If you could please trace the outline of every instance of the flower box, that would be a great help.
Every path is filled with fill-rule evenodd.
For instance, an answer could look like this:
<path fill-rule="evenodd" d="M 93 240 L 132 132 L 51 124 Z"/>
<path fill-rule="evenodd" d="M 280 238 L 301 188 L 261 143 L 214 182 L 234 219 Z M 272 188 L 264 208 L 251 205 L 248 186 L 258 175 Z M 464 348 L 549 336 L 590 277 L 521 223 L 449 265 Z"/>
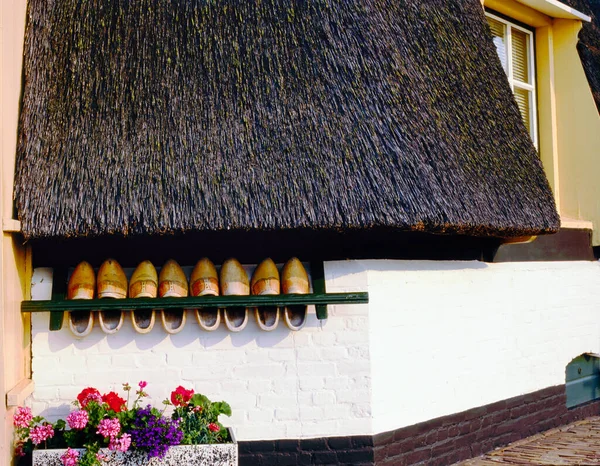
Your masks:
<path fill-rule="evenodd" d="M 138 466 L 142 465 L 155 466 L 238 466 L 238 450 L 236 441 L 232 431 L 228 429 L 233 443 L 193 445 L 182 445 L 170 447 L 164 458 L 153 458 L 148 460 L 146 453 L 138 451 L 117 452 L 102 448 L 101 452 L 105 455 L 107 460 L 102 462 L 105 466 Z M 45 450 L 33 450 L 33 466 L 64 466 L 61 457 L 67 449 L 53 449 Z"/>
<path fill-rule="evenodd" d="M 15 456 L 21 457 L 31 453 L 33 466 L 133 466 L 143 465 L 166 466 L 174 465 L 210 466 L 234 466 L 238 463 L 237 444 L 232 431 L 221 424 L 218 419 L 219 415 L 231 416 L 231 408 L 225 401 L 212 402 L 205 396 L 179 386 L 171 394 L 171 399 L 162 401 L 165 406 L 162 412 L 148 404 L 144 407 L 139 406 L 148 395 L 144 390 L 148 383 L 140 380 L 133 405 L 129 408 L 129 395 L 132 388 L 128 383 L 123 384 L 123 390 L 127 392 L 127 400 L 112 391 L 103 395 L 95 388 L 89 387 L 82 390 L 74 403 L 79 409 L 71 412 L 66 418 L 50 423 L 40 415 L 34 417 L 30 407 L 18 407 L 13 416 L 15 431 Z M 165 416 L 165 411 L 169 405 L 175 407 L 170 417 Z"/>

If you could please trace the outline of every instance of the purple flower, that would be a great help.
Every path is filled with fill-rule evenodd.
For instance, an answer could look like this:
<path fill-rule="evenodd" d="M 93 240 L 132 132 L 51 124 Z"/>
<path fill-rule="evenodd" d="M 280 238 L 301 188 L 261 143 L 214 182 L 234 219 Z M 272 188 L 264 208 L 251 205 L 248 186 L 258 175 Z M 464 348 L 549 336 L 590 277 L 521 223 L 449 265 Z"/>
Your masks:
<path fill-rule="evenodd" d="M 130 431 L 132 444 L 139 449 L 145 450 L 148 454 L 149 458 L 156 457 L 163 458 L 168 450 L 170 446 L 178 445 L 183 437 L 183 433 L 179 428 L 178 423 L 162 416 L 157 410 L 153 410 L 148 404 L 147 408 L 138 410 Z"/>

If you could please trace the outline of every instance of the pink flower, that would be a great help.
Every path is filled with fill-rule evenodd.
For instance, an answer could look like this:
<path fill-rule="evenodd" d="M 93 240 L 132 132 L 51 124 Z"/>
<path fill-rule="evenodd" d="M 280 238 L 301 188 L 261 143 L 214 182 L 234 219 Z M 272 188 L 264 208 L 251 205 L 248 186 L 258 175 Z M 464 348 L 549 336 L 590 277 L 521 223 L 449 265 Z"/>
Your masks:
<path fill-rule="evenodd" d="M 140 390 L 142 390 L 147 386 L 147 382 L 145 381 L 141 381 L 140 380 L 139 385 Z"/>
<path fill-rule="evenodd" d="M 128 450 L 131 444 L 131 436 L 125 432 L 121 437 L 122 438 L 111 437 L 110 442 L 108 448 L 113 451 L 119 451 L 124 452 Z"/>
<path fill-rule="evenodd" d="M 79 456 L 79 452 L 70 448 L 67 449 L 67 450 L 61 457 L 62 462 L 64 466 L 76 466 L 78 461 Z"/>
<path fill-rule="evenodd" d="M 87 411 L 81 410 L 70 413 L 67 417 L 67 423 L 71 429 L 84 429 L 89 421 L 89 417 Z"/>
<path fill-rule="evenodd" d="M 98 425 L 98 429 L 96 433 L 100 434 L 105 438 L 109 438 L 117 437 L 119 433 L 121 428 L 120 423 L 118 419 L 102 419 Z"/>
<path fill-rule="evenodd" d="M 213 432 L 217 432 L 220 431 L 220 427 L 215 423 L 211 423 L 208 425 L 208 429 Z"/>
<path fill-rule="evenodd" d="M 33 418 L 32 413 L 30 408 L 26 407 L 18 407 L 13 417 L 13 422 L 15 427 L 24 428 L 29 427 L 29 423 L 31 422 Z"/>
<path fill-rule="evenodd" d="M 54 436 L 54 432 L 53 428 L 51 424 L 44 425 L 35 427 L 30 430 L 30 438 L 33 444 L 37 445 Z"/>
<path fill-rule="evenodd" d="M 96 454 L 96 459 L 99 461 L 108 461 L 108 459 L 107 455 L 104 454 L 99 452 L 99 453 Z"/>

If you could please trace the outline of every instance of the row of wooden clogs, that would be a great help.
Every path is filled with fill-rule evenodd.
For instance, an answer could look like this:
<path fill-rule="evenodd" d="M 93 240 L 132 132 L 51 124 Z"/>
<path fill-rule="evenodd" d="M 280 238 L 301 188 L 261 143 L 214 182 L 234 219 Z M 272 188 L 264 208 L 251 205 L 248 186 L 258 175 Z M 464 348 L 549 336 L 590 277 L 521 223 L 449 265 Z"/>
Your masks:
<path fill-rule="evenodd" d="M 140 263 L 131 276 L 128 288 L 126 274 L 116 260 L 110 258 L 102 264 L 96 277 L 93 267 L 87 262 L 80 263 L 75 269 L 69 280 L 67 291 L 67 299 L 124 298 L 187 297 L 190 292 L 192 296 L 223 295 L 278 295 L 282 290 L 284 294 L 306 294 L 311 290 L 307 273 L 302 264 L 296 257 L 291 259 L 283 266 L 281 282 L 277 267 L 271 259 L 264 260 L 255 270 L 250 281 L 244 267 L 235 259 L 229 259 L 222 265 L 219 278 L 215 265 L 208 259 L 203 257 L 192 270 L 189 289 L 186 275 L 174 260 L 167 261 L 158 275 L 150 260 Z M 292 330 L 298 330 L 305 325 L 307 311 L 306 306 L 290 306 L 281 310 L 276 307 L 253 308 L 259 328 L 270 332 L 277 327 L 281 313 L 287 326 Z M 94 322 L 94 312 L 69 313 L 69 327 L 76 336 L 83 337 L 91 332 Z M 97 315 L 100 326 L 106 334 L 116 333 L 123 325 L 124 311 L 99 311 Z M 243 330 L 248 322 L 248 309 L 222 309 L 223 319 L 228 329 L 235 332 Z M 174 334 L 182 330 L 186 321 L 186 313 L 183 309 L 178 311 L 160 311 L 162 326 L 169 333 Z M 151 332 L 155 322 L 155 313 L 150 310 L 130 311 L 133 327 L 140 334 Z M 217 330 L 221 321 L 221 312 L 217 309 L 194 309 L 200 328 L 209 331 Z"/>

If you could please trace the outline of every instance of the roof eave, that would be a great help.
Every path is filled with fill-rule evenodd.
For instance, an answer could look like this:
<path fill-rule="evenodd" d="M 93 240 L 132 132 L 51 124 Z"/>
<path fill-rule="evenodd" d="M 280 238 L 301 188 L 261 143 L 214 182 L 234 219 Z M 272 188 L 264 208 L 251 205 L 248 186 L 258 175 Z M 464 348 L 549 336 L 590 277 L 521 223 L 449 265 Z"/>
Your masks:
<path fill-rule="evenodd" d="M 591 17 L 557 0 L 515 0 L 518 2 L 544 14 L 553 18 L 580 20 L 586 22 L 591 22 Z"/>

